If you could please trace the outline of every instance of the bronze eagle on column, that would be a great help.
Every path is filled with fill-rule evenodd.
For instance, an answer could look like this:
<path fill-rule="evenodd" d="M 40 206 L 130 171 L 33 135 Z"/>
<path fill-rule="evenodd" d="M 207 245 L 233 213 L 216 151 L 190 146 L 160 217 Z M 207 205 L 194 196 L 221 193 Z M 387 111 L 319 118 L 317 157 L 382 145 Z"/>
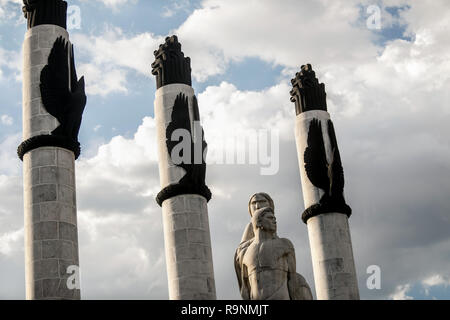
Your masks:
<path fill-rule="evenodd" d="M 58 127 L 48 134 L 35 135 L 22 142 L 17 149 L 17 154 L 22 161 L 24 156 L 28 152 L 39 147 L 50 146 L 65 148 L 74 152 L 75 160 L 79 157 L 81 149 L 78 140 L 78 135 L 82 119 L 82 115 L 86 105 L 87 99 L 85 92 L 85 87 L 84 76 L 78 80 L 75 67 L 74 59 L 73 46 L 66 40 L 62 37 L 58 37 L 55 41 L 49 55 L 47 63 L 42 70 L 40 76 L 40 91 L 43 106 L 48 113 L 57 119 L 59 123 Z"/>
<path fill-rule="evenodd" d="M 40 77 L 40 88 L 43 104 L 48 113 L 55 117 L 58 121 L 59 125 L 51 134 L 57 136 L 63 136 L 73 142 L 78 142 L 78 135 L 81 123 L 83 113 L 87 100 L 85 92 L 85 87 L 84 76 L 78 80 L 75 67 L 74 60 L 73 46 L 68 43 L 63 37 L 58 37 L 55 42 L 48 58 L 48 63 L 42 70 Z M 69 51 L 70 47 L 70 69 L 68 64 Z"/>
<path fill-rule="evenodd" d="M 304 164 L 306 173 L 308 178 L 315 187 L 321 189 L 324 193 L 319 202 L 306 209 L 302 214 L 302 218 L 305 223 L 310 218 L 319 214 L 336 212 L 345 214 L 351 216 L 351 209 L 346 203 L 344 197 L 344 174 L 333 124 L 331 120 L 327 121 L 328 130 L 328 134 L 331 146 L 331 158 L 329 163 L 327 160 L 321 121 L 317 119 L 311 119 L 307 141 L 307 147 L 304 153 Z"/>
<path fill-rule="evenodd" d="M 177 195 L 184 194 L 198 194 L 204 196 L 208 202 L 211 198 L 211 192 L 205 183 L 206 169 L 206 164 L 204 156 L 207 146 L 204 136 L 203 127 L 201 130 L 201 137 L 194 137 L 193 130 L 191 123 L 189 112 L 189 98 L 180 92 L 175 99 L 171 115 L 171 120 L 166 129 L 166 144 L 169 157 L 174 149 L 181 141 L 172 140 L 172 135 L 176 129 L 183 129 L 189 132 L 190 140 L 190 155 L 188 163 L 182 162 L 175 165 L 187 171 L 177 184 L 170 185 L 162 190 L 156 198 L 157 202 L 161 205 L 164 200 Z M 192 99 L 193 113 L 193 121 L 200 121 L 199 111 L 197 99 L 194 95 Z M 196 144 L 201 143 L 201 163 L 195 163 Z M 183 153 L 188 150 L 181 149 L 179 156 L 183 158 Z"/>

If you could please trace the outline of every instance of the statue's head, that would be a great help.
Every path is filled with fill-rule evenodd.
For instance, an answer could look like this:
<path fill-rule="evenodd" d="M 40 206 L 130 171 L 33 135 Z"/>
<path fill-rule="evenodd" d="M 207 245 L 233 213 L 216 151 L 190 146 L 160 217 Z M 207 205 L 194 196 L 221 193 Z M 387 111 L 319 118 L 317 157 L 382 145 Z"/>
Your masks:
<path fill-rule="evenodd" d="M 260 192 L 255 194 L 250 198 L 248 206 L 248 209 L 251 217 L 253 217 L 255 211 L 262 208 L 269 207 L 274 211 L 274 203 L 272 199 L 268 194 L 263 192 Z"/>
<path fill-rule="evenodd" d="M 266 208 L 257 209 L 253 214 L 251 222 L 256 235 L 256 230 L 259 229 L 269 232 L 276 233 L 277 228 L 276 221 L 276 220 L 273 209 L 269 207 L 264 207 Z"/>

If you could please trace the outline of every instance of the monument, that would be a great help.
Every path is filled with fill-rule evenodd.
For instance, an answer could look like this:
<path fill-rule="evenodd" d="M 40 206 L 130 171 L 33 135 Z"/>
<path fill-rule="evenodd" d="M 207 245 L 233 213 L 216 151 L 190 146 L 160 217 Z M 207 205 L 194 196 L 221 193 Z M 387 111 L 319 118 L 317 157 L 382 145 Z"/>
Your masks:
<path fill-rule="evenodd" d="M 259 192 L 251 196 L 249 202 L 248 206 L 248 210 L 251 218 L 252 217 L 253 217 L 254 212 L 258 209 L 264 208 L 265 207 L 269 207 L 273 210 L 275 209 L 274 207 L 274 203 L 272 199 L 268 194 L 263 192 Z M 254 237 L 253 226 L 251 222 L 246 226 L 241 240 L 241 244 L 242 243 Z"/>
<path fill-rule="evenodd" d="M 348 219 L 351 214 L 351 209 L 346 203 L 344 197 L 344 175 L 335 133 L 333 124 L 327 111 L 325 85 L 319 83 L 310 64 L 301 66 L 301 70 L 292 81 L 291 101 L 295 103 L 296 114 L 295 133 L 305 209 L 302 215 L 303 222 L 307 224 L 310 243 L 317 299 L 324 300 L 332 300 L 339 299 L 350 300 L 359 299 L 359 294 Z"/>
<path fill-rule="evenodd" d="M 235 258 L 235 266 L 241 295 L 244 300 L 312 300 L 312 295 L 309 287 L 305 280 L 301 275 L 296 273 L 296 266 L 295 251 L 291 242 L 287 239 L 278 237 L 276 231 L 277 231 L 276 220 L 272 207 L 264 207 L 253 211 L 252 222 L 254 237 L 240 244 L 236 251 Z"/>
<path fill-rule="evenodd" d="M 157 129 L 160 183 L 162 189 L 155 199 L 162 208 L 166 259 L 169 287 L 169 297 L 173 300 L 211 300 L 216 298 L 207 203 L 211 197 L 211 193 L 205 182 L 206 165 L 205 158 L 207 145 L 204 139 L 204 134 L 199 122 L 200 118 L 197 100 L 191 85 L 191 74 L 190 59 L 184 56 L 176 35 L 167 38 L 154 53 L 156 59 L 152 65 L 152 74 L 156 76 L 155 118 Z"/>
<path fill-rule="evenodd" d="M 23 75 L 23 142 L 18 148 L 18 156 L 23 160 L 24 196 L 26 299 L 80 299 L 80 292 L 77 278 L 79 265 L 75 179 L 75 159 L 80 155 L 80 146 L 78 136 L 82 115 L 86 102 L 86 96 L 84 92 L 84 78 L 78 80 L 75 69 L 73 50 L 66 27 L 66 18 L 67 2 L 59 0 L 29 0 L 24 2 L 23 11 L 28 24 L 23 47 L 24 56 Z"/>

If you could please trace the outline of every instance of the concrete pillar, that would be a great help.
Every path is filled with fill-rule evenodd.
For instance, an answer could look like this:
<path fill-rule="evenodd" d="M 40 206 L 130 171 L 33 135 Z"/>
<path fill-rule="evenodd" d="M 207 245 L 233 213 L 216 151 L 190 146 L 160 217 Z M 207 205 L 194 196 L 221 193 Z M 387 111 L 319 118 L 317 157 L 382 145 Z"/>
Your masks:
<path fill-rule="evenodd" d="M 29 21 L 23 47 L 23 142 L 17 151 L 23 162 L 25 251 L 26 295 L 27 300 L 80 299 L 79 278 L 79 266 L 76 197 L 75 176 L 75 152 L 55 145 L 49 140 L 55 138 L 50 134 L 59 124 L 57 119 L 48 113 L 42 101 L 40 86 L 41 71 L 48 62 L 48 58 L 56 39 L 60 37 L 68 41 L 69 35 L 65 29 L 65 11 L 68 5 L 63 1 L 52 0 L 51 2 L 40 2 L 35 6 L 27 7 Z M 56 15 L 59 22 L 64 22 L 58 25 L 52 23 L 52 12 Z M 37 21 L 45 24 L 34 25 Z M 69 70 L 69 54 L 67 60 Z M 44 14 L 37 10 L 43 10 Z"/>
<path fill-rule="evenodd" d="M 170 133 L 167 129 L 170 123 L 174 121 L 173 110 L 176 98 L 182 95 L 186 98 L 188 119 L 191 135 L 195 130 L 192 122 L 196 117 L 196 111 L 194 91 L 190 84 L 190 63 L 189 58 L 185 58 L 176 37 L 166 38 L 166 43 L 160 46 L 159 50 L 155 52 L 156 60 L 153 64 L 153 74 L 157 76 L 157 88 L 154 106 L 157 131 L 160 181 L 162 190 L 158 195 L 157 200 L 162 207 L 166 260 L 169 288 L 169 299 L 174 300 L 214 300 L 216 296 L 207 203 L 210 197 L 210 193 L 204 182 L 204 178 L 199 180 L 191 181 L 187 184 L 180 180 L 188 175 L 188 171 L 173 163 L 168 151 L 167 140 Z"/>
<path fill-rule="evenodd" d="M 165 248 L 167 270 L 169 286 L 169 298 L 172 300 L 212 300 L 216 299 L 214 275 L 207 206 L 206 199 L 202 196 L 189 194 L 172 197 L 164 201 L 162 207 Z"/>
<path fill-rule="evenodd" d="M 39 299 L 80 299 L 80 289 L 72 288 L 72 284 L 68 284 L 69 278 L 75 270 L 67 269 L 71 266 L 79 267 L 78 245 L 74 156 L 73 152 L 62 148 L 50 147 L 41 147 L 26 153 L 23 159 L 24 191 L 25 226 L 25 246 L 26 298 L 30 300 Z"/>
<path fill-rule="evenodd" d="M 359 299 L 359 294 L 348 219 L 352 211 L 345 203 L 343 196 L 343 172 L 341 198 L 337 201 L 333 199 L 335 191 L 330 192 L 330 185 L 323 189 L 314 184 L 311 180 L 321 180 L 313 177 L 314 170 L 319 171 L 320 165 L 312 166 L 308 172 L 305 159 L 320 164 L 320 152 L 315 151 L 316 155 L 312 157 L 306 154 L 306 150 L 312 143 L 316 143 L 320 151 L 320 144 L 324 147 L 326 162 L 328 166 L 337 160 L 339 164 L 331 171 L 339 171 L 340 158 L 337 146 L 333 146 L 335 133 L 326 106 L 326 96 L 324 84 L 319 84 L 310 65 L 302 66 L 302 71 L 292 80 L 293 86 L 291 101 L 295 102 L 297 113 L 295 125 L 295 133 L 305 210 L 302 217 L 307 226 L 310 243 L 317 300 L 354 300 Z M 323 174 L 336 183 L 339 179 L 339 172 L 331 173 L 326 166 L 319 175 Z M 310 128 L 313 121 L 321 127 L 321 133 L 317 139 L 313 138 Z M 324 197 L 325 193 L 333 194 L 328 202 Z M 336 148 L 336 154 L 332 150 Z"/>

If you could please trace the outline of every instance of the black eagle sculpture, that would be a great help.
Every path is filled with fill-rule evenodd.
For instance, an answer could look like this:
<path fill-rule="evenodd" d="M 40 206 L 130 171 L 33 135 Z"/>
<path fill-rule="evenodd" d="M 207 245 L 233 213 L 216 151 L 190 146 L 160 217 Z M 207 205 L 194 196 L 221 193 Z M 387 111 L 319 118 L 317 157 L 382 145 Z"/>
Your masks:
<path fill-rule="evenodd" d="M 85 87 L 84 76 L 78 80 L 75 67 L 73 48 L 63 37 L 59 37 L 55 41 L 48 58 L 48 62 L 41 71 L 40 78 L 40 89 L 43 106 L 47 112 L 58 120 L 59 124 L 57 128 L 52 131 L 50 135 L 40 135 L 34 136 L 22 142 L 17 151 L 19 157 L 22 161 L 24 156 L 27 152 L 40 147 L 51 146 L 64 148 L 74 152 L 75 160 L 80 156 L 80 144 L 78 141 L 78 135 L 87 99 L 85 92 Z"/>
<path fill-rule="evenodd" d="M 181 142 L 172 140 L 172 135 L 175 130 L 180 129 L 184 129 L 190 133 L 191 152 L 188 163 L 180 162 L 177 166 L 187 171 L 177 184 L 172 184 L 162 190 L 158 195 L 156 199 L 159 205 L 165 200 L 174 196 L 184 194 L 198 194 L 204 196 L 208 202 L 211 198 L 211 192 L 205 183 L 206 167 L 204 156 L 207 147 L 207 143 L 204 139 L 204 132 L 202 128 L 201 133 L 201 137 L 194 137 L 193 131 L 189 114 L 189 104 L 188 97 L 181 93 L 176 97 L 172 111 L 171 120 L 166 129 L 166 147 L 170 157 L 174 148 Z M 194 95 L 192 100 L 193 110 L 193 121 L 200 121 L 197 99 Z M 196 143 L 201 143 L 201 163 L 195 162 Z M 183 160 L 184 150 L 182 149 L 179 155 Z"/>
<path fill-rule="evenodd" d="M 55 117 L 59 121 L 59 126 L 50 134 L 58 136 L 63 136 L 74 142 L 78 142 L 78 135 L 81 123 L 83 113 L 87 100 L 85 92 L 85 87 L 84 76 L 78 80 L 75 68 L 74 59 L 73 48 L 64 38 L 58 37 L 55 42 L 49 56 L 48 63 L 42 70 L 40 78 L 40 87 L 43 104 L 48 113 Z M 70 70 L 68 64 L 69 50 L 69 46 L 71 51 L 70 60 Z"/>
<path fill-rule="evenodd" d="M 308 177 L 312 184 L 325 192 L 318 203 L 311 206 L 304 211 L 302 215 L 302 220 L 306 223 L 308 219 L 319 214 L 336 212 L 345 214 L 351 216 L 351 209 L 346 203 L 344 197 L 344 174 L 334 128 L 332 121 L 328 119 L 328 134 L 332 152 L 330 162 L 327 161 L 321 122 L 317 119 L 313 119 L 310 123 L 307 141 L 308 145 L 304 153 L 305 170 Z"/>

